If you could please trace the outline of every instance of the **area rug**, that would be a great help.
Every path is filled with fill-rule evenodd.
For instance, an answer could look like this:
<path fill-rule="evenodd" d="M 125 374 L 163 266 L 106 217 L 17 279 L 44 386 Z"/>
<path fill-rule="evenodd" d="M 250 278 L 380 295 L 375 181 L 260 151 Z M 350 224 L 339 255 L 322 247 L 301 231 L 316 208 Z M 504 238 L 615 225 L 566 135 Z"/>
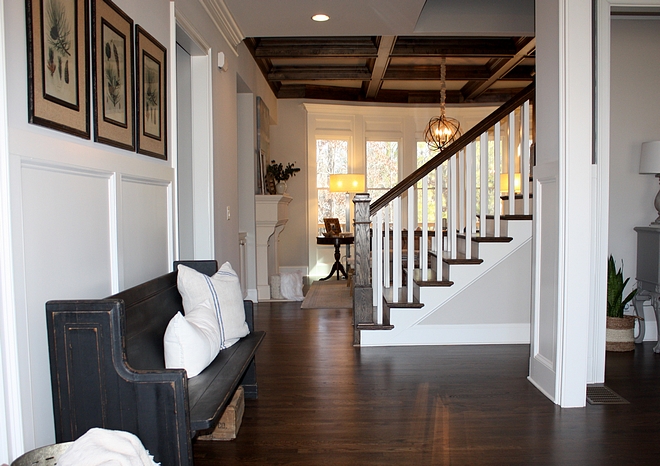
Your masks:
<path fill-rule="evenodd" d="M 352 309 L 353 305 L 352 298 L 350 295 L 350 290 L 345 280 L 339 280 L 331 279 L 326 281 L 317 281 L 313 282 L 309 289 L 301 306 L 302 309 Z"/>

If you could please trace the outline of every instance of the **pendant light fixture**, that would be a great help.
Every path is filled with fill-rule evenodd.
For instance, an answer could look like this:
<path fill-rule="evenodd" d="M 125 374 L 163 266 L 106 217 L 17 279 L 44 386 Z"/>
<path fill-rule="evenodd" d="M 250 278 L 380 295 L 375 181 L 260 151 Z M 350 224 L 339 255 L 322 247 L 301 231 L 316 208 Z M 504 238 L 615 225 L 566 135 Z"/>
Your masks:
<path fill-rule="evenodd" d="M 446 117 L 445 112 L 446 88 L 446 58 L 442 56 L 441 67 L 441 83 L 440 116 L 432 117 L 425 130 L 425 139 L 430 149 L 433 151 L 439 152 L 461 135 L 460 128 L 460 122 L 454 118 Z"/>

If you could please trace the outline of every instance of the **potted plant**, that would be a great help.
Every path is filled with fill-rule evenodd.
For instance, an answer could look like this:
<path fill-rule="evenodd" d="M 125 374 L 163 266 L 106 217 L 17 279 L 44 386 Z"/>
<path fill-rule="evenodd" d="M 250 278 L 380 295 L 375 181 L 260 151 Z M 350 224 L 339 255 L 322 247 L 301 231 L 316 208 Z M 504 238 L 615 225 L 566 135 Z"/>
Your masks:
<path fill-rule="evenodd" d="M 630 315 L 624 315 L 624 310 L 627 304 L 632 300 L 638 289 L 633 289 L 624 299 L 623 294 L 629 278 L 623 279 L 623 261 L 621 267 L 617 270 L 613 256 L 610 255 L 608 263 L 607 294 L 607 314 L 606 351 L 632 351 L 634 348 L 634 329 L 635 317 Z"/>
<path fill-rule="evenodd" d="M 295 162 L 289 163 L 285 166 L 281 163 L 277 163 L 273 159 L 266 169 L 266 174 L 272 176 L 277 183 L 276 186 L 276 193 L 281 194 L 285 193 L 287 188 L 286 182 L 291 176 L 295 176 L 300 170 L 300 168 L 294 167 Z"/>

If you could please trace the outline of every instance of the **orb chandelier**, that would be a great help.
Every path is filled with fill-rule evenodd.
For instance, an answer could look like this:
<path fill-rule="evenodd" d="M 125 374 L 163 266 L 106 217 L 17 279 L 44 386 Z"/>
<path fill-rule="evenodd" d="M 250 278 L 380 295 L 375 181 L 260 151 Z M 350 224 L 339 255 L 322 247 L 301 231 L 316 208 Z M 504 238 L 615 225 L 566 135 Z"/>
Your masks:
<path fill-rule="evenodd" d="M 438 152 L 456 139 L 461 136 L 460 127 L 460 122 L 453 118 L 445 116 L 446 84 L 446 59 L 442 56 L 441 67 L 441 83 L 440 116 L 432 117 L 425 130 L 425 140 L 430 149 Z"/>

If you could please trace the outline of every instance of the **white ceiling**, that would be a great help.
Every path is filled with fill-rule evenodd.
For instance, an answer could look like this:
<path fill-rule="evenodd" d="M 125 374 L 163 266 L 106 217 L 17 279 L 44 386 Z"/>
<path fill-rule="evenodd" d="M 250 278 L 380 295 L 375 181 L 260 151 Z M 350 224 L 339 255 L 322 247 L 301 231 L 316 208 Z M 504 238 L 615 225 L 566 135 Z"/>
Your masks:
<path fill-rule="evenodd" d="M 223 0 L 246 37 L 331 36 L 430 35 L 447 35 L 534 36 L 534 0 L 295 0 Z M 323 24 L 311 21 L 311 16 L 318 13 L 328 14 L 331 19 Z"/>

